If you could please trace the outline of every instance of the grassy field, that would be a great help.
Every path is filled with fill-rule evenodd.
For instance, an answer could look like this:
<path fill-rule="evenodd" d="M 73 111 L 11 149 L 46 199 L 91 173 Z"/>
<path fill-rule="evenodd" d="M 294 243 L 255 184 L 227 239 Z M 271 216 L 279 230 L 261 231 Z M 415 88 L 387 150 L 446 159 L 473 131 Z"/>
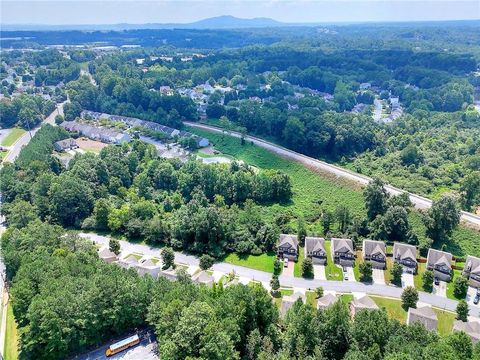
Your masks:
<path fill-rule="evenodd" d="M 325 268 L 326 276 L 327 280 L 332 280 L 343 281 L 343 275 L 342 271 L 339 267 L 335 265 L 333 260 L 331 256 L 331 242 L 329 241 L 325 241 L 325 246 L 327 254 L 327 262 L 325 266 Z"/>
<path fill-rule="evenodd" d="M 18 345 L 17 329 L 12 308 L 10 303 L 7 309 L 7 319 L 5 341 L 4 356 L 5 360 L 17 360 L 19 356 L 17 347 Z"/>
<path fill-rule="evenodd" d="M 422 291 L 424 291 L 423 287 L 423 283 L 422 276 L 426 269 L 426 264 L 424 263 L 418 263 L 417 273 L 418 274 L 414 275 L 414 284 L 416 289 Z"/>
<path fill-rule="evenodd" d="M 12 128 L 10 132 L 3 140 L 1 144 L 3 146 L 10 146 L 14 144 L 25 132 L 26 131 L 20 128 Z"/>
<path fill-rule="evenodd" d="M 274 253 L 258 255 L 259 256 L 252 255 L 240 256 L 237 254 L 232 253 L 225 257 L 222 261 L 230 264 L 242 266 L 251 268 L 262 271 L 273 273 L 274 269 L 274 263 L 276 256 Z"/>
<path fill-rule="evenodd" d="M 360 185 L 332 176 L 331 174 L 312 170 L 307 168 L 301 164 L 281 157 L 250 143 L 242 146 L 240 139 L 195 128 L 189 128 L 189 130 L 201 136 L 209 138 L 217 150 L 259 168 L 280 170 L 288 174 L 292 180 L 293 196 L 292 201 L 287 204 L 277 204 L 264 208 L 266 215 L 272 216 L 281 211 L 290 211 L 297 216 L 303 216 L 307 222 L 309 232 L 318 234 L 322 233 L 322 228 L 317 220 L 322 210 L 333 210 L 339 205 L 344 205 L 349 209 L 352 215 L 365 215 L 364 202 Z M 464 256 L 468 255 L 480 256 L 480 232 L 461 226 L 453 232 L 452 240 L 446 244 L 446 250 L 458 256 Z M 419 239 L 420 244 L 426 243 L 425 229 L 419 212 L 413 210 L 409 215 L 409 220 Z"/>
<path fill-rule="evenodd" d="M 294 277 L 302 277 L 302 264 L 304 257 L 304 248 L 300 246 L 299 247 L 299 254 L 297 260 L 294 264 Z"/>
<path fill-rule="evenodd" d="M 456 298 L 454 295 L 454 282 L 456 277 L 462 276 L 462 272 L 463 271 L 454 269 L 453 271 L 453 275 L 451 280 L 448 284 L 447 282 L 447 297 L 454 300 L 460 300 L 460 298 Z"/>

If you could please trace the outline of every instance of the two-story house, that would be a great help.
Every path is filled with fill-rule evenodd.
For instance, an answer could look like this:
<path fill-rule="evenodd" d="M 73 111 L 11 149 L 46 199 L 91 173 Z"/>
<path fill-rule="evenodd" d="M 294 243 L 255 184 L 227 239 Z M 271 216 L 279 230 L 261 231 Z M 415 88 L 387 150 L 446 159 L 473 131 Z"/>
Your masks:
<path fill-rule="evenodd" d="M 470 286 L 477 288 L 480 288 L 480 258 L 468 255 L 466 259 L 465 265 L 463 270 L 462 275 L 468 278 Z"/>
<path fill-rule="evenodd" d="M 277 247 L 277 255 L 282 258 L 286 258 L 290 260 L 296 261 L 298 254 L 298 239 L 297 235 L 284 234 L 280 234 L 279 241 Z"/>
<path fill-rule="evenodd" d="M 331 238 L 331 247 L 332 257 L 334 260 L 334 262 L 343 266 L 353 266 L 355 261 L 355 251 L 353 243 L 354 242 L 350 239 Z"/>
<path fill-rule="evenodd" d="M 415 274 L 417 269 L 417 261 L 416 257 L 417 251 L 416 247 L 413 245 L 403 243 L 399 243 L 395 242 L 393 248 L 393 256 L 394 262 L 398 263 L 402 265 L 405 272 Z"/>
<path fill-rule="evenodd" d="M 427 270 L 433 271 L 435 278 L 439 279 L 443 281 L 451 281 L 451 273 L 452 269 L 451 264 L 453 258 L 452 254 L 438 250 L 433 249 L 429 249 L 427 257 Z"/>
<path fill-rule="evenodd" d="M 384 241 L 367 240 L 363 240 L 362 250 L 363 258 L 365 262 L 370 262 L 373 268 L 380 269 L 386 269 L 386 247 Z"/>
<path fill-rule="evenodd" d="M 325 246 L 325 239 L 316 237 L 305 237 L 305 257 L 311 257 L 313 264 L 324 265 L 327 260 L 327 256 Z"/>

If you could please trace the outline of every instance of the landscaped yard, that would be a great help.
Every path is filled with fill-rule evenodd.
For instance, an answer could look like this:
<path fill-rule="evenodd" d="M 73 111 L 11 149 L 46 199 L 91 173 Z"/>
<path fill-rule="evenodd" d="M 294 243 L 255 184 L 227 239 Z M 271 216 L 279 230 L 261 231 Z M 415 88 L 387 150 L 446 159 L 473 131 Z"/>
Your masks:
<path fill-rule="evenodd" d="M 334 262 L 331 256 L 331 242 L 326 240 L 325 245 L 327 256 L 327 265 L 326 263 L 325 268 L 326 276 L 327 280 L 332 280 L 343 281 L 343 274 L 341 268 L 334 264 Z"/>
<path fill-rule="evenodd" d="M 299 253 L 297 261 L 294 265 L 294 277 L 302 277 L 302 264 L 304 257 L 304 248 L 300 246 L 299 247 Z"/>
<path fill-rule="evenodd" d="M 363 261 L 362 251 L 361 250 L 357 250 L 356 252 L 356 256 L 355 263 L 353 268 L 355 276 L 355 280 L 358 281 L 360 281 L 361 275 L 359 269 L 359 265 L 364 262 Z"/>
<path fill-rule="evenodd" d="M 451 299 L 457 300 L 461 300 L 460 299 L 455 297 L 454 294 L 454 282 L 456 277 L 462 276 L 462 272 L 463 271 L 454 269 L 453 271 L 453 275 L 451 280 L 448 284 L 447 282 L 447 297 Z"/>
<path fill-rule="evenodd" d="M 274 269 L 274 263 L 276 256 L 274 253 L 257 255 L 249 255 L 241 256 L 237 254 L 232 253 L 223 259 L 223 262 L 255 269 L 258 270 L 273 273 Z"/>
<path fill-rule="evenodd" d="M 13 310 L 11 305 L 9 302 L 7 313 L 6 333 L 5 338 L 4 356 L 5 360 L 17 360 L 19 355 L 17 346 L 18 344 L 17 329 L 15 321 L 13 314 Z"/>
<path fill-rule="evenodd" d="M 417 273 L 418 274 L 414 275 L 414 284 L 416 289 L 422 291 L 424 291 L 423 287 L 423 283 L 422 276 L 426 269 L 426 264 L 424 263 L 418 263 Z"/>
<path fill-rule="evenodd" d="M 3 140 L 1 144 L 3 146 L 10 146 L 14 144 L 25 132 L 26 131 L 20 128 L 12 128 L 9 133 Z"/>

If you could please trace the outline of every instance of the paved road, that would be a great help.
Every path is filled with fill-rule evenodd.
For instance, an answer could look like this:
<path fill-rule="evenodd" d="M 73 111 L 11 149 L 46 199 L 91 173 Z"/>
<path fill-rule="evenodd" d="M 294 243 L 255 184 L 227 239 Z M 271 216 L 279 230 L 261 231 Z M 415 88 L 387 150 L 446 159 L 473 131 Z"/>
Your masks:
<path fill-rule="evenodd" d="M 307 279 L 290 276 L 280 275 L 279 279 L 282 286 L 311 290 L 321 286 L 327 291 L 335 291 L 341 293 L 365 293 L 385 297 L 400 298 L 403 290 L 401 287 L 378 284 L 366 284 L 358 282 L 342 281 L 335 281 L 315 279 Z M 226 273 L 230 273 L 233 269 L 237 276 L 268 284 L 271 278 L 271 273 L 261 271 L 226 263 L 215 263 L 212 270 Z M 419 301 L 425 303 L 429 304 L 435 307 L 451 311 L 455 311 L 457 305 L 457 301 L 423 292 L 419 292 Z M 135 252 L 150 256 L 160 257 L 161 250 L 157 248 L 146 245 L 130 243 L 126 241 L 120 241 L 122 252 L 129 253 Z M 175 262 L 180 263 L 198 266 L 199 261 L 196 257 L 177 252 L 175 254 Z M 80 236 L 93 241 L 101 245 L 108 246 L 109 238 L 107 237 L 92 233 L 80 233 Z M 470 316 L 480 317 L 480 308 L 476 306 L 470 305 Z"/>
<path fill-rule="evenodd" d="M 371 178 L 337 166 L 312 158 L 259 138 L 246 135 L 245 139 L 259 146 L 283 157 L 291 159 L 299 162 L 310 168 L 313 168 L 330 173 L 364 185 L 368 184 Z M 431 200 L 416 194 L 408 193 L 411 201 L 419 209 L 426 209 L 430 208 L 432 204 Z M 469 224 L 480 228 L 480 216 L 463 211 L 461 217 L 463 221 Z M 185 122 L 186 125 L 222 134 L 223 130 L 212 126 L 197 123 Z M 390 185 L 385 185 L 386 190 L 393 195 L 397 195 L 405 192 L 405 191 Z M 239 138 L 242 136 L 239 132 L 228 131 L 231 136 Z"/>

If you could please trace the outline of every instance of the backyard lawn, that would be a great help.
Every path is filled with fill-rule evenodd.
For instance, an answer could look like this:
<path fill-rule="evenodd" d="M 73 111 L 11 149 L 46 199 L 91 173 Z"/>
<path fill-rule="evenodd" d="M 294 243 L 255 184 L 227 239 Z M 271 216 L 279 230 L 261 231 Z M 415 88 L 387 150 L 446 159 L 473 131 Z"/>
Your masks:
<path fill-rule="evenodd" d="M 15 321 L 13 314 L 13 310 L 11 305 L 9 302 L 7 309 L 7 318 L 5 339 L 4 356 L 5 360 L 17 360 L 19 355 L 17 346 L 18 342 L 17 333 L 17 329 Z"/>
<path fill-rule="evenodd" d="M 342 269 L 335 265 L 333 260 L 331 256 L 331 242 L 326 240 L 325 245 L 327 256 L 327 262 L 325 266 L 325 268 L 326 276 L 327 280 L 332 280 L 343 281 L 343 276 Z"/>
<path fill-rule="evenodd" d="M 3 146 L 10 146 L 14 144 L 25 132 L 26 131 L 20 128 L 12 128 L 9 133 L 3 140 L 1 144 Z"/>
<path fill-rule="evenodd" d="M 274 269 L 274 262 L 277 255 L 273 253 L 257 255 L 246 255 L 244 256 L 233 253 L 231 253 L 221 261 L 235 265 L 242 266 L 266 272 L 273 273 Z"/>

